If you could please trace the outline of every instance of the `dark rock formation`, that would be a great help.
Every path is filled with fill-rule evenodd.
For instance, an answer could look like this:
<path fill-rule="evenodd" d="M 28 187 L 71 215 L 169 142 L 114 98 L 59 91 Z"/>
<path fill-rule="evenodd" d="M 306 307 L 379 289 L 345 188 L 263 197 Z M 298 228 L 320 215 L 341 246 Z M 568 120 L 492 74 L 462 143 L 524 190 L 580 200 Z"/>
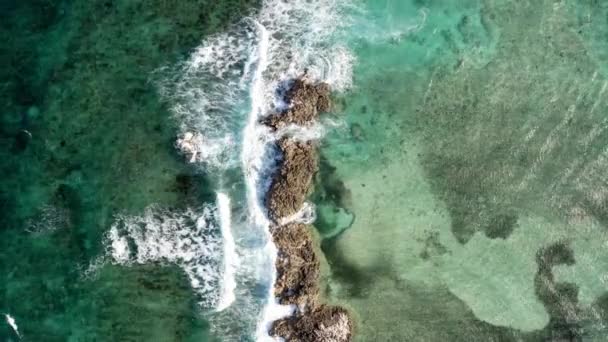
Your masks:
<path fill-rule="evenodd" d="M 293 316 L 274 322 L 270 335 L 281 337 L 288 341 L 314 342 L 344 342 L 352 340 L 352 321 L 346 309 L 321 304 L 319 297 L 319 283 L 320 265 L 310 227 L 300 223 L 282 223 L 282 219 L 291 216 L 301 209 L 312 187 L 314 177 L 318 169 L 316 147 L 313 142 L 301 142 L 289 137 L 282 137 L 277 144 L 284 157 L 279 168 L 275 174 L 269 191 L 266 197 L 266 205 L 273 224 L 271 230 L 278 253 L 276 264 L 278 274 L 275 285 L 275 293 L 282 304 L 292 304 L 297 306 L 296 312 Z M 286 95 L 291 107 L 285 112 L 270 116 L 263 123 L 276 130 L 291 124 L 302 126 L 308 126 L 317 119 L 320 113 L 329 110 L 330 106 L 329 98 L 330 90 L 327 84 L 311 84 L 302 79 L 296 79 Z"/>
<path fill-rule="evenodd" d="M 331 107 L 330 102 L 330 90 L 328 84 L 311 84 L 300 78 L 295 80 L 286 95 L 286 97 L 291 105 L 289 109 L 284 112 L 275 114 L 270 116 L 264 120 L 264 124 L 276 129 L 292 124 L 303 126 L 307 126 L 313 123 L 318 117 L 320 113 L 329 111 Z"/>
<path fill-rule="evenodd" d="M 275 221 L 281 218 L 295 214 L 302 206 L 311 188 L 313 177 L 317 170 L 317 156 L 314 144 L 310 142 L 298 142 L 288 138 L 282 138 L 278 144 L 283 156 L 283 161 L 280 169 L 275 176 L 268 194 L 266 205 L 269 211 L 271 218 Z"/>
<path fill-rule="evenodd" d="M 277 336 L 281 336 L 286 340 L 292 342 L 323 342 L 346 341 L 352 340 L 352 324 L 348 312 L 343 308 L 320 305 L 312 311 L 277 321 L 272 327 L 271 334 Z"/>
<path fill-rule="evenodd" d="M 305 304 L 309 306 L 316 304 L 316 297 L 318 293 L 319 268 L 320 264 L 315 252 L 313 241 L 309 227 L 303 224 L 294 223 L 275 228 L 273 234 L 275 245 L 280 246 L 278 259 L 276 265 L 278 274 L 275 285 L 276 294 L 282 304 Z"/>

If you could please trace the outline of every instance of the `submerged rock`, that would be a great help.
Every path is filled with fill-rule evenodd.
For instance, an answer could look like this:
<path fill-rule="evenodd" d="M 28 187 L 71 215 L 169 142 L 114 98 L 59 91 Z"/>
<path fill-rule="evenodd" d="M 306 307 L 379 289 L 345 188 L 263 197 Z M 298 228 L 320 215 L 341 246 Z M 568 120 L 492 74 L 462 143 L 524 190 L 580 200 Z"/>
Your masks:
<path fill-rule="evenodd" d="M 355 123 L 351 125 L 350 130 L 353 140 L 358 141 L 363 141 L 365 138 L 365 134 L 361 125 L 357 123 Z"/>

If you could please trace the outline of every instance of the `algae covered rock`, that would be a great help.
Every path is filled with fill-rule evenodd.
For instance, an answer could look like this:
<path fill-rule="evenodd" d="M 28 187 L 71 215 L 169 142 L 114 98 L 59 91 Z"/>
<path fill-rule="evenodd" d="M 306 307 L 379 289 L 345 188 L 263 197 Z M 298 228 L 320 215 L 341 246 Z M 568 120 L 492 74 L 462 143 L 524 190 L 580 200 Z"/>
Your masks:
<path fill-rule="evenodd" d="M 291 139 L 283 138 L 277 143 L 283 154 L 283 161 L 281 166 L 274 178 L 269 192 L 267 198 L 267 206 L 272 218 L 275 220 L 295 214 L 303 205 L 312 184 L 313 177 L 317 169 L 317 158 L 315 149 L 313 143 L 309 142 L 297 142 Z"/>
<path fill-rule="evenodd" d="M 344 309 L 337 307 L 323 305 L 306 314 L 288 318 L 277 321 L 271 330 L 271 334 L 284 337 L 287 341 L 296 342 L 339 342 L 352 340 L 352 331 L 353 327 L 348 312 Z"/>
<path fill-rule="evenodd" d="M 297 78 L 293 83 L 287 92 L 286 97 L 291 107 L 284 112 L 272 115 L 264 121 L 266 125 L 276 129 L 292 124 L 303 126 L 311 125 L 314 121 L 318 119 L 320 113 L 327 112 L 331 109 L 331 103 L 329 98 L 330 94 L 330 89 L 328 85 L 323 83 L 317 84 L 312 84 L 301 78 Z"/>
<path fill-rule="evenodd" d="M 320 262 L 317 255 L 310 227 L 301 223 L 293 223 L 281 224 L 282 220 L 297 213 L 304 205 L 305 201 L 311 190 L 314 177 L 318 170 L 318 160 L 315 142 L 301 141 L 288 136 L 278 139 L 277 146 L 283 157 L 278 169 L 274 174 L 269 191 L 266 197 L 266 206 L 273 223 L 271 230 L 278 253 L 276 264 L 278 274 L 274 290 L 281 304 L 292 304 L 298 307 L 293 316 L 274 322 L 270 332 L 272 336 L 281 337 L 288 341 L 333 341 L 338 342 L 352 340 L 352 320 L 348 312 L 342 308 L 321 304 L 319 290 Z M 319 114 L 329 110 L 330 106 L 328 84 L 312 84 L 303 78 L 295 79 L 286 93 L 286 102 L 291 105 L 285 112 L 272 115 L 263 122 L 275 131 L 288 125 L 309 126 L 318 119 Z"/>

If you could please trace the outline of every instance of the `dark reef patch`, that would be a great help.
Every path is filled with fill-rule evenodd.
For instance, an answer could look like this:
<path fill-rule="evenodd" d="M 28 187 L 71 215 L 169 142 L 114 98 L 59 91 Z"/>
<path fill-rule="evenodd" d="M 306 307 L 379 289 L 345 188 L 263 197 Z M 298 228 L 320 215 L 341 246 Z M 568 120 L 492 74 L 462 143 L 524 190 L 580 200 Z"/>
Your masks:
<path fill-rule="evenodd" d="M 435 256 L 440 256 L 444 254 L 449 253 L 448 249 L 441 243 L 439 237 L 439 233 L 434 231 L 429 231 L 431 232 L 427 232 L 426 238 L 422 241 L 424 244 L 424 249 L 420 253 L 420 257 L 425 260 L 427 260 Z"/>
<path fill-rule="evenodd" d="M 608 132 L 601 130 L 603 117 L 599 113 L 606 110 L 606 103 L 595 100 L 602 89 L 605 76 L 598 72 L 600 66 L 592 59 L 580 35 L 573 30 L 554 33 L 542 30 L 542 21 L 530 19 L 543 17 L 550 8 L 549 3 L 525 1 L 529 6 L 494 5 L 489 2 L 483 5 L 480 14 L 482 21 L 495 22 L 500 29 L 501 38 L 497 43 L 495 55 L 491 62 L 484 65 L 460 64 L 455 71 L 453 66 L 438 66 L 432 75 L 432 86 L 417 108 L 416 125 L 423 144 L 422 163 L 436 197 L 446 203 L 451 216 L 454 236 L 463 244 L 478 232 L 504 239 L 515 226 L 512 222 L 511 211 L 516 215 L 533 212 L 551 216 L 568 222 L 591 216 L 606 224 L 606 197 L 598 194 L 606 189 L 603 173 L 604 164 L 602 148 L 608 141 Z M 567 8 L 555 15 L 560 27 L 579 27 L 585 26 Z M 522 18 L 526 25 L 513 25 L 507 18 L 513 17 Z M 462 19 L 460 27 L 467 29 L 471 18 Z"/>
<path fill-rule="evenodd" d="M 325 201 L 333 203 L 337 207 L 347 208 L 351 206 L 352 198 L 351 192 L 345 185 L 343 181 L 337 176 L 335 167 L 331 165 L 328 159 L 321 154 L 319 164 L 319 171 L 315 179 L 315 192 L 313 195 L 313 200 Z"/>
<path fill-rule="evenodd" d="M 96 268 L 103 251 L 104 235 L 118 213 L 137 214 L 152 203 L 177 209 L 210 197 L 207 176 L 196 176 L 175 154 L 173 144 L 176 127 L 150 79 L 151 73 L 161 67 L 179 62 L 207 35 L 225 28 L 259 5 L 260 0 L 196 1 L 134 0 L 0 1 L 0 170 L 3 176 L 0 186 L 0 235 L 4 279 L 0 284 L 3 309 L 15 316 L 23 337 L 33 341 L 155 340 L 184 341 L 196 336 L 206 340 L 205 328 L 183 273 L 156 265 L 126 269 L 109 265 L 88 273 L 89 267 Z M 0 329 L 0 340 L 7 340 L 4 329 Z"/>
<path fill-rule="evenodd" d="M 215 201 L 216 194 L 211 184 L 211 180 L 205 174 L 201 174 L 194 170 L 183 170 L 185 171 L 175 175 L 174 183 L 172 185 L 168 190 L 178 195 L 178 201 L 175 205 L 179 208 L 190 207 L 196 207 L 202 203 L 207 203 Z"/>
<path fill-rule="evenodd" d="M 495 239 L 499 238 L 504 239 L 508 238 L 516 227 L 518 218 L 515 213 L 506 213 L 502 214 L 498 214 L 490 219 L 488 225 L 485 227 L 484 232 L 488 238 Z"/>
<path fill-rule="evenodd" d="M 566 243 L 560 242 L 548 246 L 538 251 L 537 256 L 538 271 L 535 280 L 535 291 L 538 298 L 544 305 L 550 317 L 550 321 L 547 327 L 540 333 L 551 340 L 563 341 L 583 341 L 584 333 L 581 323 L 581 310 L 578 305 L 578 289 L 575 284 L 567 283 L 559 283 L 555 282 L 552 272 L 552 267 L 559 265 L 574 265 L 575 261 L 573 252 Z"/>

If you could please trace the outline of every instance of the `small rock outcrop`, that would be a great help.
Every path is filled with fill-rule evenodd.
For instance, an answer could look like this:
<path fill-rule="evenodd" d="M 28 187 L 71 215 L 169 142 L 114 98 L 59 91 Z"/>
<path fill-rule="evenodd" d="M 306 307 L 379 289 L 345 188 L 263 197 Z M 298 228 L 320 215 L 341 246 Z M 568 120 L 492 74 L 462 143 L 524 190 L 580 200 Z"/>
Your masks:
<path fill-rule="evenodd" d="M 312 311 L 277 321 L 272 327 L 271 334 L 282 337 L 287 341 L 294 342 L 310 342 L 314 341 L 319 342 L 348 341 L 352 341 L 352 323 L 348 312 L 344 308 L 321 305 Z"/>
<path fill-rule="evenodd" d="M 323 83 L 319 84 L 312 84 L 308 82 L 303 78 L 299 78 L 295 80 L 286 94 L 286 98 L 291 107 L 283 112 L 272 115 L 266 118 L 263 123 L 268 126 L 277 129 L 293 124 L 301 126 L 309 126 L 317 119 L 320 113 L 327 112 L 331 109 L 330 94 L 330 89 L 328 85 Z"/>
<path fill-rule="evenodd" d="M 316 304 L 318 292 L 318 286 L 320 263 L 315 251 L 311 234 L 310 227 L 303 224 L 295 223 L 279 227 L 276 227 L 273 236 L 276 245 L 279 246 L 279 255 L 276 266 L 278 275 L 275 285 L 275 292 L 278 297 L 281 304 L 290 304 L 312 306 Z"/>
<path fill-rule="evenodd" d="M 277 221 L 281 218 L 290 216 L 296 213 L 302 207 L 311 188 L 313 183 L 313 178 L 318 169 L 317 156 L 315 147 L 312 142 L 303 142 L 295 141 L 287 136 L 279 140 L 278 145 L 283 155 L 283 160 L 280 168 L 274 178 L 266 198 L 266 205 L 268 209 L 272 220 Z"/>
<path fill-rule="evenodd" d="M 288 136 L 280 138 L 277 144 L 283 155 L 282 162 L 273 177 L 271 185 L 266 197 L 266 204 L 272 224 L 271 231 L 278 253 L 276 265 L 278 275 L 275 284 L 275 293 L 281 304 L 293 304 L 298 308 L 293 316 L 275 321 L 271 329 L 271 335 L 295 342 L 347 342 L 352 340 L 352 320 L 347 310 L 323 304 L 320 300 L 319 282 L 320 272 L 320 264 L 310 226 L 295 222 L 282 224 L 282 219 L 295 214 L 302 208 L 313 184 L 313 178 L 318 169 L 317 145 L 309 141 L 303 142 Z M 330 109 L 330 87 L 326 84 L 311 84 L 303 78 L 295 79 L 286 96 L 290 105 L 288 110 L 266 118 L 263 123 L 276 131 L 291 124 L 306 127 L 311 126 L 318 118 L 319 114 Z"/>

